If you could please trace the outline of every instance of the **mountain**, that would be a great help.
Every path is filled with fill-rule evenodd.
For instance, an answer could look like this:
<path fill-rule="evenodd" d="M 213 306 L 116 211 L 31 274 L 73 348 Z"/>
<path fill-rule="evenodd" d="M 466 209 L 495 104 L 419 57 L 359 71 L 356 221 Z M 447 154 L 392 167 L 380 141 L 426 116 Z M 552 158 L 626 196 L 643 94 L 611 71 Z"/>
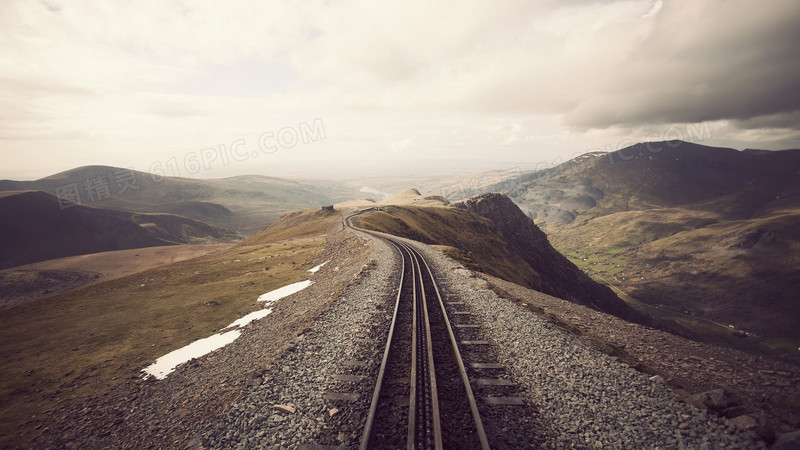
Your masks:
<path fill-rule="evenodd" d="M 0 191 L 17 190 L 39 190 L 58 197 L 70 196 L 82 205 L 109 209 L 150 213 L 163 213 L 183 216 L 215 226 L 229 229 L 241 234 L 250 235 L 260 230 L 268 223 L 284 214 L 295 210 L 315 207 L 354 197 L 356 193 L 351 189 L 329 182 L 302 183 L 278 178 L 254 175 L 217 179 L 194 179 L 164 176 L 109 166 L 87 166 L 66 171 L 35 181 L 0 181 Z"/>
<path fill-rule="evenodd" d="M 398 192 L 378 202 L 379 205 L 402 205 L 425 206 L 445 206 L 450 203 L 443 197 L 435 195 L 423 196 L 418 189 L 414 188 Z"/>
<path fill-rule="evenodd" d="M 3 250 L 0 260 L 0 269 L 67 256 L 126 249 L 169 245 L 196 242 L 223 241 L 237 237 L 231 233 L 188 218 L 165 214 L 142 214 L 73 205 L 60 204 L 56 197 L 40 191 L 0 191 L 0 214 L 4 218 L 0 223 L 0 246 Z"/>
<path fill-rule="evenodd" d="M 630 321 L 643 322 L 644 318 L 621 300 L 607 287 L 597 283 L 551 246 L 545 234 L 506 195 L 491 193 L 469 198 L 461 202 L 455 203 L 454 207 L 472 212 L 493 222 L 498 233 L 502 235 L 512 253 L 518 255 L 539 275 L 538 279 L 529 283 L 530 287 L 542 292 L 612 314 Z"/>
<path fill-rule="evenodd" d="M 592 276 L 626 292 L 631 303 L 649 311 L 669 316 L 681 312 L 741 329 L 764 338 L 770 344 L 795 351 L 800 345 L 800 305 L 795 294 L 800 291 L 800 200 L 800 150 L 768 151 L 717 148 L 679 141 L 640 143 L 615 152 L 587 154 L 549 170 L 527 174 L 492 185 L 492 190 L 505 193 L 545 230 L 555 248 Z"/>
<path fill-rule="evenodd" d="M 731 219 L 747 219 L 771 210 L 797 206 L 800 189 L 797 178 L 800 167 L 800 150 L 770 151 L 744 150 L 711 147 L 680 141 L 642 143 L 611 153 L 594 153 L 583 155 L 551 169 L 527 174 L 493 185 L 490 190 L 506 193 L 536 220 L 550 223 L 569 224 L 579 216 L 584 219 L 618 212 L 666 207 L 690 206 L 695 208 L 707 206 Z"/>

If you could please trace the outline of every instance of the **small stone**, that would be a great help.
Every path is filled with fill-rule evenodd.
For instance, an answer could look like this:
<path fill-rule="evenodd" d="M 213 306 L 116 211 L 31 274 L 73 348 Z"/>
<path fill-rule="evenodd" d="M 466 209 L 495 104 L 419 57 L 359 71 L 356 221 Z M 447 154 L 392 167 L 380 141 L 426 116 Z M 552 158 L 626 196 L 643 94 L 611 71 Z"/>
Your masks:
<path fill-rule="evenodd" d="M 759 424 L 756 419 L 749 415 L 741 415 L 730 420 L 736 425 L 737 429 L 744 431 L 757 427 Z"/>
<path fill-rule="evenodd" d="M 329 410 L 329 416 L 332 417 L 339 413 L 339 409 L 337 408 L 333 408 Z"/>
<path fill-rule="evenodd" d="M 294 414 L 296 410 L 297 409 L 293 407 L 288 405 L 276 404 L 277 405 L 273 405 L 273 408 L 290 414 Z"/>

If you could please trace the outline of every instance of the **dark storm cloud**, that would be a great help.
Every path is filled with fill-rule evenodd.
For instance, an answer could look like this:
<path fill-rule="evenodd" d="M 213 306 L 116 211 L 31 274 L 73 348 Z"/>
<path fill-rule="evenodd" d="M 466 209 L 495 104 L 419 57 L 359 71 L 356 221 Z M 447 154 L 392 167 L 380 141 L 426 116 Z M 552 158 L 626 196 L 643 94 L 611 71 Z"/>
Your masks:
<path fill-rule="evenodd" d="M 580 128 L 601 128 L 616 125 L 630 125 L 650 123 L 691 122 L 706 120 L 732 119 L 743 125 L 760 123 L 771 126 L 800 128 L 796 119 L 800 105 L 800 1 L 764 1 L 758 3 L 741 1 L 713 1 L 667 2 L 655 18 L 654 26 L 649 35 L 620 67 L 615 68 L 613 76 L 577 104 L 567 115 L 567 124 Z"/>

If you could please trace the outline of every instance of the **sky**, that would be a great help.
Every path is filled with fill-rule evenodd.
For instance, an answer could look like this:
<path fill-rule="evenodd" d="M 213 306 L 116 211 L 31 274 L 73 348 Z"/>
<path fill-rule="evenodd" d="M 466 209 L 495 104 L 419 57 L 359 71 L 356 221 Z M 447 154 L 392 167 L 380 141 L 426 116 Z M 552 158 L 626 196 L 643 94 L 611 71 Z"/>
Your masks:
<path fill-rule="evenodd" d="M 378 0 L 168 1 L 3 0 L 0 4 L 0 179 L 34 179 L 79 166 L 104 164 L 161 174 L 210 178 L 243 174 L 328 178 L 399 173 L 499 169 L 558 163 L 588 151 L 612 151 L 642 141 L 681 139 L 717 146 L 771 149 L 800 148 L 800 2 L 793 0 L 641 0 L 619 1 L 551 0 L 416 0 L 383 2 Z"/>

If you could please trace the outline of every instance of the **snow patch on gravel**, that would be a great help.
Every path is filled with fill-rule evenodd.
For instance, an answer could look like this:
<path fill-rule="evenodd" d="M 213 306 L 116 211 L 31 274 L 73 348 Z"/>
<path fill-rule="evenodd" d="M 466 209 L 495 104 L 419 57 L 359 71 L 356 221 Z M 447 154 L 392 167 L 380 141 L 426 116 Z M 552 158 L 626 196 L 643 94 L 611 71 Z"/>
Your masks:
<path fill-rule="evenodd" d="M 152 376 L 158 379 L 163 379 L 170 373 L 174 371 L 177 366 L 194 358 L 200 357 L 231 343 L 241 335 L 241 331 L 236 330 L 216 334 L 196 341 L 186 346 L 171 352 L 159 358 L 152 364 L 143 370 L 145 378 Z M 258 302 L 266 302 L 264 308 L 248 314 L 236 320 L 222 330 L 237 328 L 242 328 L 254 321 L 261 319 L 272 313 L 270 306 L 278 300 L 305 289 L 313 284 L 311 279 L 291 284 L 264 294 L 258 298 Z M 311 269 L 315 272 L 329 261 Z"/>
<path fill-rule="evenodd" d="M 308 270 L 308 272 L 312 273 L 316 273 L 318 271 L 325 265 L 329 262 L 331 261 L 329 260 L 328 260 Z"/>
<path fill-rule="evenodd" d="M 314 281 L 308 280 L 293 283 L 288 285 L 261 295 L 257 300 L 261 302 L 273 302 L 298 292 L 312 285 Z"/>
<path fill-rule="evenodd" d="M 216 334 L 206 338 L 200 339 L 186 346 L 171 352 L 159 358 L 152 364 L 143 370 L 145 377 L 152 376 L 158 379 L 163 379 L 179 365 L 195 358 L 202 356 L 227 345 L 234 341 L 240 336 L 241 332 L 237 330 Z"/>
<path fill-rule="evenodd" d="M 253 321 L 258 320 L 272 313 L 272 308 L 265 308 L 248 314 L 238 319 L 223 329 L 233 328 L 238 327 L 244 327 Z"/>

